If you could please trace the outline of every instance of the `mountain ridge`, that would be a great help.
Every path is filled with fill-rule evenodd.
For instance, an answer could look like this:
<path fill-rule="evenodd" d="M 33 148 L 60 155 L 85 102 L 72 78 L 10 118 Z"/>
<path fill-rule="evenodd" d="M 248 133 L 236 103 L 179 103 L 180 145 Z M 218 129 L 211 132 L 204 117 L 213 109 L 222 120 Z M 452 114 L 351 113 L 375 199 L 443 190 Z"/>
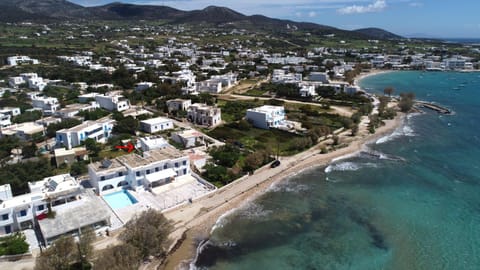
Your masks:
<path fill-rule="evenodd" d="M 313 31 L 318 34 L 326 34 L 330 32 L 342 35 L 351 35 L 354 37 L 366 37 L 380 39 L 386 39 L 390 38 L 397 39 L 402 37 L 378 28 L 370 28 L 351 31 L 339 29 L 331 26 L 323 25 L 307 22 L 298 22 L 273 18 L 262 15 L 252 15 L 248 16 L 229 8 L 216 6 L 208 6 L 203 9 L 189 11 L 185 11 L 166 6 L 158 5 L 147 5 L 127 4 L 118 2 L 114 2 L 100 6 L 86 7 L 64 0 L 2 0 L 0 3 L 0 21 L 7 22 L 32 21 L 47 22 L 53 21 L 76 20 L 164 20 L 172 24 L 190 24 L 207 23 L 220 25 L 225 24 L 235 24 L 240 27 L 247 26 L 262 28 L 273 30 L 285 29 L 289 26 L 308 31 Z"/>

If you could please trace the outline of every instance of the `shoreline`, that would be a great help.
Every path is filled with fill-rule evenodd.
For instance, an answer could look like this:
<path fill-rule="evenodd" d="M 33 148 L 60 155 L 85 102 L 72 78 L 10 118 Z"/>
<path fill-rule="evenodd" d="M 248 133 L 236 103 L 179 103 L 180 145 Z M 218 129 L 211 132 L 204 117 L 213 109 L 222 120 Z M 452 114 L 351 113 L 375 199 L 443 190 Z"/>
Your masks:
<path fill-rule="evenodd" d="M 290 157 L 281 157 L 281 165 L 273 170 L 268 164 L 254 172 L 256 173 L 243 179 L 239 179 L 207 196 L 195 200 L 190 204 L 164 212 L 165 216 L 173 221 L 175 228 L 171 235 L 175 247 L 168 255 L 162 265 L 164 269 L 188 269 L 190 261 L 195 257 L 198 243 L 202 240 L 208 238 L 214 226 L 221 217 L 225 216 L 267 192 L 271 186 L 306 170 L 312 169 L 327 165 L 340 158 L 357 153 L 367 145 L 383 137 L 392 133 L 403 124 L 406 114 L 398 113 L 394 120 L 385 120 L 385 125 L 379 127 L 374 134 L 362 133 L 354 137 L 343 135 L 344 142 L 349 145 L 324 154 L 320 154 L 320 147 L 322 143 L 316 145 L 306 151 Z"/>
<path fill-rule="evenodd" d="M 396 70 L 388 70 L 372 69 L 371 71 L 367 72 L 360 73 L 359 75 L 355 77 L 354 81 L 354 85 L 360 86 L 359 84 L 361 80 L 362 80 L 369 77 L 381 74 L 391 73 L 394 72 L 399 72 Z"/>

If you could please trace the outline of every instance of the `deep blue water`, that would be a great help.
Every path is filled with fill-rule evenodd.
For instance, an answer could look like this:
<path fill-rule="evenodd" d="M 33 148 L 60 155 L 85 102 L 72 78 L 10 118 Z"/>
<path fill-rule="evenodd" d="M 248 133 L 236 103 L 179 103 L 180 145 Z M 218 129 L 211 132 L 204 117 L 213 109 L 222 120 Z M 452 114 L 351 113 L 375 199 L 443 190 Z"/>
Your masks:
<path fill-rule="evenodd" d="M 397 72 L 368 77 L 361 82 L 361 86 L 382 94 L 384 87 L 393 86 L 396 93 L 413 91 L 419 99 L 437 102 L 455 111 L 454 115 L 439 115 L 433 112 L 408 117 L 405 124 L 392 135 L 384 138 L 369 146 L 370 150 L 353 157 L 337 161 L 327 167 L 318 167 L 288 178 L 259 198 L 220 220 L 209 241 L 201 251 L 197 264 L 200 268 L 217 269 L 433 269 L 480 269 L 480 73 L 443 73 Z"/>
<path fill-rule="evenodd" d="M 444 40 L 448 42 L 458 43 L 465 44 L 480 44 L 480 39 L 478 38 L 445 38 Z"/>

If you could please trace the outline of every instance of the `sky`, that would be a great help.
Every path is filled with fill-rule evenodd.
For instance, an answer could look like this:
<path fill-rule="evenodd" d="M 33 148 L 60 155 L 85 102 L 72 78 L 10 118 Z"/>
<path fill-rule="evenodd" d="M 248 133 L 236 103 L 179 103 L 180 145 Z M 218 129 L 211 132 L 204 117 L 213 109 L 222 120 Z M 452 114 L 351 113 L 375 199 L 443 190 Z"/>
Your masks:
<path fill-rule="evenodd" d="M 85 6 L 94 6 L 106 4 L 114 1 L 126 3 L 160 5 L 164 5 L 183 10 L 202 9 L 210 5 L 227 7 L 246 15 L 262 14 L 268 17 L 298 21 L 312 22 L 349 30 L 370 27 L 378 27 L 402 36 L 450 38 L 480 38 L 480 0 L 474 0 L 119 0 L 69 0 L 73 2 Z"/>

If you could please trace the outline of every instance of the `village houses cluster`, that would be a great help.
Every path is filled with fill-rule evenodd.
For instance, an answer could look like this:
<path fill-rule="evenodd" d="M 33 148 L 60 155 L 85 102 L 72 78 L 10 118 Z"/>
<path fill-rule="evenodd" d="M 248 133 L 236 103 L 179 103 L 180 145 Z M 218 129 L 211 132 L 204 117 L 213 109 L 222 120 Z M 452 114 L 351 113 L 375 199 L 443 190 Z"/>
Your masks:
<path fill-rule="evenodd" d="M 172 37 L 184 35 L 182 27 L 164 31 L 170 36 L 165 45 L 152 48 L 142 45 L 131 45 L 130 39 L 108 41 L 115 49 L 115 57 L 99 55 L 87 50 L 73 55 L 57 55 L 57 60 L 77 68 L 111 74 L 120 68 L 125 69 L 136 79 L 147 70 L 154 69 L 159 82 L 179 85 L 184 96 L 167 100 L 164 115 L 158 116 L 152 108 L 130 102 L 122 90 L 141 92 L 158 86 L 158 82 L 136 81 L 133 89 L 121 89 L 115 84 L 100 84 L 44 78 L 33 72 L 16 74 L 5 79 L 0 95 L 25 93 L 31 106 L 23 110 L 18 107 L 0 107 L 0 137 L 14 136 L 24 141 L 34 140 L 42 145 L 42 151 L 52 154 L 57 166 L 90 159 L 84 143 L 89 139 L 105 145 L 115 134 L 116 121 L 114 114 L 141 119 L 133 143 L 138 152 L 93 162 L 88 165 L 87 185 L 81 185 L 82 180 L 65 173 L 28 183 L 29 193 L 12 197 L 12 189 L 8 184 L 0 187 L 0 235 L 33 228 L 37 222 L 42 236 L 38 241 L 42 244 L 48 244 L 63 234 L 77 233 L 80 228 L 91 226 L 98 230 L 106 228 L 115 229 L 121 227 L 140 209 L 149 207 L 161 210 L 181 204 L 210 192 L 216 188 L 198 175 L 208 160 L 208 147 L 225 143 L 208 136 L 203 131 L 222 125 L 222 111 L 217 105 L 191 101 L 192 97 L 208 94 L 215 95 L 227 91 L 244 79 L 260 77 L 273 84 L 288 84 L 297 86 L 299 97 L 315 99 L 318 87 L 332 87 L 338 93 L 354 95 L 360 92 L 359 88 L 344 80 L 347 73 L 360 65 L 370 68 L 386 69 L 471 70 L 479 63 L 472 63 L 472 59 L 460 55 L 436 56 L 430 51 L 415 52 L 406 47 L 397 54 L 363 52 L 353 49 L 319 47 L 300 54 L 293 52 L 271 53 L 246 39 L 232 41 L 222 46 L 197 46 L 193 37 L 189 42 Z M 290 130 L 299 124 L 288 120 L 283 106 L 264 105 L 246 110 L 244 117 L 256 128 L 267 129 L 274 128 Z M 56 97 L 47 96 L 44 92 L 48 86 L 79 90 L 77 103 L 64 104 Z M 49 125 L 60 123 L 68 119 L 79 119 L 81 124 L 56 130 L 53 138 L 38 141 L 37 138 L 44 138 Z M 45 63 L 27 56 L 10 56 L 6 62 L 6 66 L 41 65 Z M 15 123 L 14 119 L 22 115 L 36 112 L 41 114 L 40 119 Z M 98 110 L 107 111 L 106 115 L 95 120 L 85 119 L 84 115 Z M 76 39 L 96 34 L 88 31 L 70 35 L 67 39 Z M 47 211 L 56 211 L 55 219 L 45 218 Z M 356 58 L 356 62 L 343 60 L 347 54 Z M 151 29 L 137 28 L 137 32 L 151 33 Z M 234 29 L 239 36 L 247 35 L 246 31 Z M 18 158 L 8 162 L 21 162 Z M 173 65 L 174 69 L 162 68 Z M 321 64 L 314 60 L 322 58 Z"/>

